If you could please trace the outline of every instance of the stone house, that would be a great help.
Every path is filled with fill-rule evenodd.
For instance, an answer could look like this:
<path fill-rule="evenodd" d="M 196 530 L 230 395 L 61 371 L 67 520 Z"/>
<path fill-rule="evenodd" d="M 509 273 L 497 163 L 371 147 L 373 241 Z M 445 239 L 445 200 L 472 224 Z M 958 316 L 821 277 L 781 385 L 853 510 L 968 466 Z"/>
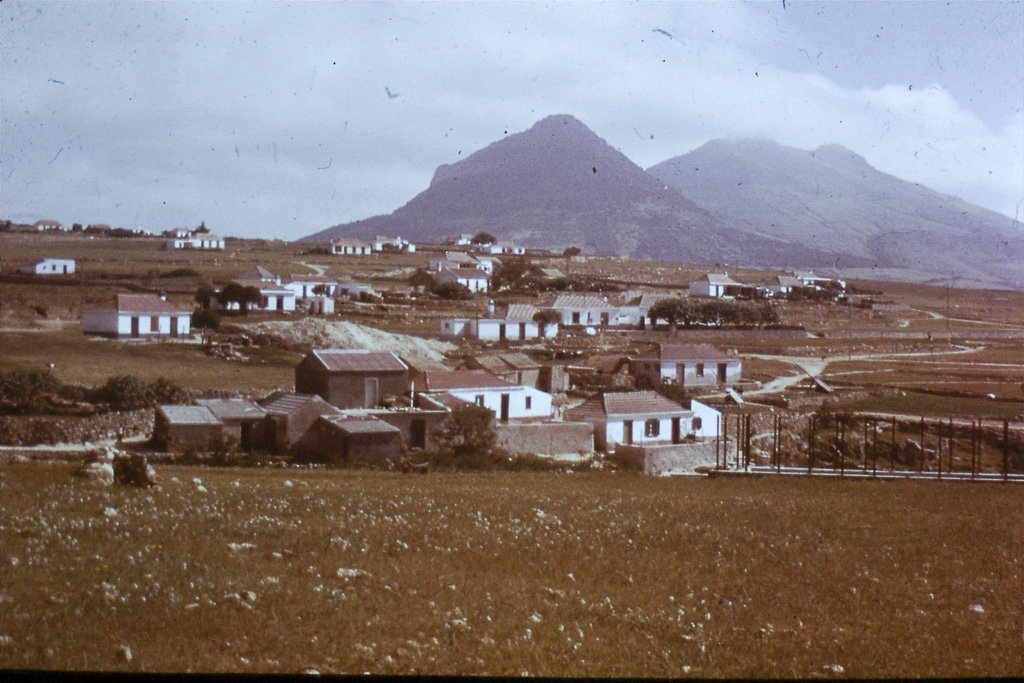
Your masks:
<path fill-rule="evenodd" d="M 302 456 L 315 455 L 320 447 L 319 443 L 320 431 L 314 428 L 315 423 L 323 416 L 340 415 L 341 411 L 315 395 L 280 392 L 275 392 L 257 403 L 267 412 L 265 438 L 268 451 L 281 454 L 292 453 Z"/>
<path fill-rule="evenodd" d="M 201 399 L 196 401 L 199 406 L 205 407 L 222 423 L 224 434 L 234 439 L 241 451 L 246 452 L 266 449 L 267 445 L 266 409 L 253 402 L 243 399 Z"/>
<path fill-rule="evenodd" d="M 319 349 L 311 351 L 295 368 L 296 392 L 317 395 L 336 407 L 344 409 L 377 407 L 385 397 L 405 395 L 409 390 L 409 367 L 391 351 L 375 351 L 355 349 Z"/>
<path fill-rule="evenodd" d="M 152 441 L 157 448 L 167 451 L 181 450 L 192 448 L 201 451 L 208 451 L 217 439 L 223 435 L 225 427 L 207 406 L 161 405 L 155 411 Z"/>

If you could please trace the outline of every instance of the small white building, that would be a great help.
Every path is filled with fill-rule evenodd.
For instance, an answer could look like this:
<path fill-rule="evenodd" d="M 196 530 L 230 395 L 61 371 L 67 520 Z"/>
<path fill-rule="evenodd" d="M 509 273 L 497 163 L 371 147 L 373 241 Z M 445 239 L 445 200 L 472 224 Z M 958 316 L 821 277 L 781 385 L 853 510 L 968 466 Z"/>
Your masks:
<path fill-rule="evenodd" d="M 165 246 L 168 250 L 182 249 L 221 250 L 225 248 L 225 243 L 224 239 L 215 235 L 207 233 L 200 233 L 186 232 L 183 236 L 180 231 L 176 230 L 174 236 L 166 241 Z"/>
<path fill-rule="evenodd" d="M 44 219 L 45 220 L 40 220 L 33 224 L 33 226 L 37 231 L 56 230 L 67 231 L 70 229 L 63 226 L 59 221 Z"/>
<path fill-rule="evenodd" d="M 813 271 L 794 271 L 792 275 L 803 283 L 804 286 L 811 287 L 821 288 L 830 283 L 836 283 L 844 292 L 846 288 L 846 281 L 841 279 L 814 275 Z"/>
<path fill-rule="evenodd" d="M 718 298 L 736 296 L 743 285 L 732 280 L 726 273 L 708 273 L 701 278 L 689 284 L 689 294 L 692 296 L 708 298 Z"/>
<path fill-rule="evenodd" d="M 260 291 L 260 301 L 249 305 L 249 310 L 260 310 L 270 312 L 291 312 L 296 310 L 296 297 L 293 291 L 270 280 L 260 280 L 241 278 L 234 280 L 243 287 L 254 287 Z M 211 302 L 213 308 L 221 310 L 240 310 L 239 302 L 229 302 L 222 305 L 215 295 Z"/>
<path fill-rule="evenodd" d="M 496 311 L 493 302 L 490 302 L 486 316 L 479 318 L 455 318 L 443 320 L 441 324 L 441 337 L 448 339 L 475 339 L 493 341 L 508 341 L 555 337 L 558 333 L 558 324 L 554 323 L 541 327 L 532 319 L 539 309 L 529 304 L 512 304 Z"/>
<path fill-rule="evenodd" d="M 163 337 L 170 338 L 186 337 L 190 335 L 191 311 L 186 307 L 169 303 L 161 297 L 153 294 L 117 294 L 111 304 L 83 312 L 83 329 L 84 333 L 116 337 L 145 338 Z"/>
<path fill-rule="evenodd" d="M 652 351 L 637 357 L 629 358 L 630 372 L 635 377 L 644 377 L 654 384 L 664 381 L 687 387 L 707 387 L 730 386 L 741 381 L 742 359 L 732 357 L 709 344 L 658 344 Z"/>
<path fill-rule="evenodd" d="M 338 255 L 347 255 L 364 256 L 372 254 L 373 249 L 373 245 L 367 242 L 355 238 L 343 237 L 339 237 L 331 240 L 326 246 L 327 253 Z"/>
<path fill-rule="evenodd" d="M 718 436 L 720 412 L 700 402 L 691 400 L 689 409 L 652 391 L 605 393 L 566 411 L 566 420 L 593 423 L 595 428 L 595 447 L 602 451 L 612 451 L 616 444 L 654 446 L 681 443 L 686 437 L 711 438 Z"/>
<path fill-rule="evenodd" d="M 384 236 L 376 236 L 372 243 L 373 252 L 381 252 L 390 249 L 398 252 L 411 253 L 415 253 L 416 249 L 416 245 L 401 237 L 391 238 Z"/>
<path fill-rule="evenodd" d="M 465 286 L 472 292 L 486 292 L 489 288 L 489 275 L 485 272 L 476 268 L 444 268 L 435 275 L 435 281 L 439 283 L 456 283 Z"/>
<path fill-rule="evenodd" d="M 338 285 L 336 279 L 325 276 L 307 275 L 291 275 L 279 283 L 283 287 L 292 291 L 297 299 L 308 299 L 319 295 L 313 291 L 319 287 L 323 287 L 327 291 L 321 293 L 334 298 Z"/>
<path fill-rule="evenodd" d="M 512 420 L 541 420 L 550 418 L 552 414 L 552 395 L 532 387 L 510 383 L 486 371 L 472 370 L 428 371 L 415 384 L 422 393 L 434 395 L 444 394 L 469 403 L 474 403 L 494 412 L 496 419 L 505 422 Z"/>
<path fill-rule="evenodd" d="M 784 297 L 789 295 L 795 290 L 810 287 L 796 277 L 785 275 L 777 275 L 759 289 L 766 297 Z"/>
<path fill-rule="evenodd" d="M 33 264 L 29 264 L 19 267 L 16 271 L 24 274 L 43 275 L 68 274 L 74 274 L 76 269 L 76 263 L 74 259 L 46 258 Z"/>
<path fill-rule="evenodd" d="M 550 308 L 562 314 L 562 325 L 585 326 L 613 326 L 621 324 L 619 307 L 610 304 L 606 299 L 592 295 L 567 294 L 558 296 Z"/>

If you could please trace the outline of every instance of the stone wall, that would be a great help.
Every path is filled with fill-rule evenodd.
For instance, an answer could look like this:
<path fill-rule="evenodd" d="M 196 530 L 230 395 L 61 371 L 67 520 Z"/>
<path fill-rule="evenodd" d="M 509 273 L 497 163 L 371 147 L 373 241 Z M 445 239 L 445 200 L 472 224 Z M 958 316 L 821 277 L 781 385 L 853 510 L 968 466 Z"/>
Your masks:
<path fill-rule="evenodd" d="M 18 446 L 45 444 L 97 442 L 103 440 L 147 436 L 152 433 L 154 421 L 153 408 L 133 411 L 103 413 L 87 416 L 0 416 L 0 444 Z"/>
<path fill-rule="evenodd" d="M 496 425 L 497 447 L 516 453 L 525 453 L 547 455 L 590 453 L 594 451 L 594 426 L 590 423 L 568 422 L 556 423 L 504 424 Z"/>
<path fill-rule="evenodd" d="M 646 447 L 617 444 L 612 457 L 622 465 L 640 470 L 645 474 L 658 474 L 666 470 L 691 471 L 700 466 L 715 467 L 716 447 L 715 439 L 695 442 L 671 445 Z M 729 451 L 734 455 L 733 446 L 730 442 Z"/>

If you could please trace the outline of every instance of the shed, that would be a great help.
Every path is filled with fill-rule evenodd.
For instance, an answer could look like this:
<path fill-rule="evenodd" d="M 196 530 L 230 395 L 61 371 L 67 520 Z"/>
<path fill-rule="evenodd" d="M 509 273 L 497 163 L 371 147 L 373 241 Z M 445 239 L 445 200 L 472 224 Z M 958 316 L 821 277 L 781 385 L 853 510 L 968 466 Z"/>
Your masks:
<path fill-rule="evenodd" d="M 319 418 L 326 415 L 337 415 L 342 412 L 316 395 L 275 392 L 257 403 L 267 412 L 266 423 L 266 442 L 269 449 L 277 453 L 316 454 L 318 447 L 318 431 L 312 428 Z"/>
<path fill-rule="evenodd" d="M 259 405 L 249 400 L 243 399 L 201 399 L 196 401 L 198 405 L 207 407 L 212 414 L 218 418 L 223 425 L 225 434 L 234 438 L 242 451 L 249 452 L 266 448 L 266 421 L 267 411 Z"/>
<path fill-rule="evenodd" d="M 391 351 L 377 351 L 358 349 L 317 349 L 310 352 L 296 367 L 296 391 L 300 393 L 316 394 L 337 408 L 376 408 L 384 397 L 407 394 L 409 387 L 409 370 L 407 365 Z"/>
<path fill-rule="evenodd" d="M 400 429 L 372 416 L 340 414 L 320 417 L 315 426 L 319 433 L 316 455 L 317 459 L 333 465 L 356 466 L 388 466 L 399 458 L 401 451 Z"/>
<path fill-rule="evenodd" d="M 203 451 L 210 450 L 215 439 L 223 435 L 223 424 L 207 406 L 161 405 L 156 408 L 154 424 L 153 444 L 164 450 L 179 450 L 191 447 Z"/>

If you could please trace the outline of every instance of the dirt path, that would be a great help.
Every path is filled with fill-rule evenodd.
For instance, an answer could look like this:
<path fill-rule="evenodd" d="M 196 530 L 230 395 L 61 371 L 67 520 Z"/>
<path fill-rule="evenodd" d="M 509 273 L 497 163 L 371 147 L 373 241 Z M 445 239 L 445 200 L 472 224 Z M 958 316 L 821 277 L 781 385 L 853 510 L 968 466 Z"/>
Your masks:
<path fill-rule="evenodd" d="M 292 262 L 304 266 L 312 270 L 316 276 L 323 276 L 325 272 L 325 267 L 303 262 Z"/>

